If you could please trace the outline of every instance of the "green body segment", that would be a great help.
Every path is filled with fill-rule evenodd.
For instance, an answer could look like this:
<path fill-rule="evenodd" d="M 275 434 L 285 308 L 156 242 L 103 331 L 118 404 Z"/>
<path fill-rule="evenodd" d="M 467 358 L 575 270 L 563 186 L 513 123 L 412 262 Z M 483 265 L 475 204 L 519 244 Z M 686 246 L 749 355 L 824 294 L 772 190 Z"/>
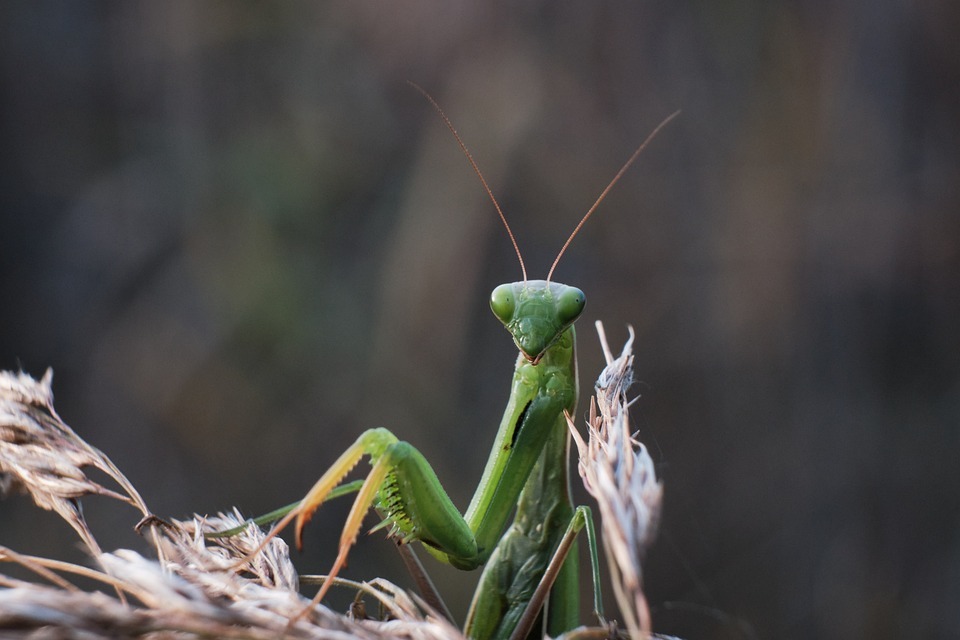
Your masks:
<path fill-rule="evenodd" d="M 362 434 L 317 483 L 302 503 L 307 504 L 298 520 L 307 518 L 363 455 L 369 455 L 374 468 L 367 482 L 383 473 L 375 498 L 358 497 L 345 529 L 340 555 L 331 575 L 340 567 L 360 527 L 361 509 L 372 501 L 385 516 L 382 526 L 390 526 L 392 534 L 406 541 L 419 540 L 436 558 L 462 569 L 474 569 L 487 563 L 468 616 L 465 632 L 471 638 L 508 637 L 527 605 L 574 514 L 569 493 L 568 462 L 569 439 L 564 412 L 573 413 L 577 398 L 574 322 L 583 310 L 584 296 L 580 289 L 546 281 L 530 281 L 499 286 L 490 297 L 493 311 L 512 335 L 519 350 L 510 397 L 479 485 L 464 516 L 453 505 L 428 462 L 411 444 L 398 440 L 386 429 L 372 429 Z M 548 600 L 548 631 L 552 636 L 577 625 L 578 595 L 576 554 L 568 556 Z M 506 534 L 507 522 L 515 511 L 515 519 Z"/>
<path fill-rule="evenodd" d="M 568 436 L 564 410 L 572 414 L 578 398 L 574 322 L 583 310 L 584 296 L 580 289 L 543 281 L 530 281 L 499 286 L 491 295 L 491 306 L 520 349 L 511 386 L 511 394 L 477 490 L 463 519 L 477 548 L 475 555 L 458 553 L 452 545 L 427 543 L 429 553 L 458 568 L 471 569 L 487 563 L 469 613 L 465 631 L 470 638 L 507 637 L 523 612 L 573 515 L 568 476 Z M 577 562 L 575 553 L 568 558 L 550 598 L 548 632 L 554 634 L 576 626 L 578 610 Z M 504 529 L 515 510 L 517 515 L 505 535 Z M 435 533 L 422 526 L 419 538 Z M 460 528 L 453 518 L 443 527 Z"/>
<path fill-rule="evenodd" d="M 541 372 L 542 382 L 537 391 L 537 398 L 556 398 L 556 402 L 544 403 L 549 409 L 529 416 L 523 427 L 531 434 L 537 431 L 538 439 L 530 445 L 537 455 L 517 501 L 507 506 L 517 505 L 515 519 L 496 547 L 485 568 L 469 612 L 465 632 L 471 638 L 507 638 L 526 608 L 574 513 L 569 489 L 568 436 L 564 410 L 572 413 L 576 402 L 576 370 L 574 329 L 570 326 L 546 352 L 536 368 Z M 547 609 L 548 615 L 547 633 L 552 636 L 575 627 L 578 622 L 579 583 L 576 554 L 570 554 L 552 590 Z M 517 369 L 534 366 L 521 357 Z"/>
<path fill-rule="evenodd" d="M 472 558 L 477 556 L 477 542 L 458 511 L 449 499 L 436 499 L 432 494 L 435 487 L 441 486 L 432 468 L 420 452 L 407 442 L 401 441 L 392 446 L 389 452 L 391 470 L 380 489 L 378 501 L 384 511 L 389 514 L 395 514 L 395 519 L 404 518 L 409 519 L 409 514 L 416 514 L 416 521 L 401 522 L 396 519 L 393 523 L 399 531 L 406 531 L 408 537 L 418 539 L 429 548 L 447 550 L 453 557 Z"/>
<path fill-rule="evenodd" d="M 437 558 L 463 569 L 473 569 L 485 563 L 499 540 L 535 465 L 542 456 L 549 441 L 559 437 L 565 448 L 566 432 L 563 411 L 573 411 L 577 397 L 574 322 L 583 309 L 584 297 L 580 289 L 540 280 L 501 285 L 492 293 L 491 302 L 494 312 L 511 334 L 520 350 L 512 380 L 510 397 L 478 487 L 463 518 L 476 538 L 478 553 L 474 558 L 459 557 L 455 554 L 431 551 Z M 566 466 L 566 454 L 554 451 L 547 463 L 551 466 Z"/>

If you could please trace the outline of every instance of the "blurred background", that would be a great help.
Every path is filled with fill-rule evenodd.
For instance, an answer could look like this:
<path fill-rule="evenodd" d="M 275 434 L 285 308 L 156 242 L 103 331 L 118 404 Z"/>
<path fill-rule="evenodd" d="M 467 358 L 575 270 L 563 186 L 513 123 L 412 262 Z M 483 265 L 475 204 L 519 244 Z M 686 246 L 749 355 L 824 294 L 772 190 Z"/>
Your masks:
<path fill-rule="evenodd" d="M 364 428 L 384 425 L 422 449 L 457 504 L 465 507 L 477 482 L 507 395 L 516 350 L 487 307 L 491 288 L 520 277 L 515 255 L 480 184 L 432 107 L 406 81 L 418 82 L 438 99 L 473 152 L 512 224 L 532 277 L 542 277 L 573 226 L 647 133 L 669 113 L 682 109 L 612 192 L 563 258 L 555 279 L 583 288 L 589 303 L 579 326 L 581 374 L 585 395 L 603 363 L 592 322 L 602 318 L 617 349 L 631 323 L 637 330 L 635 422 L 666 484 L 662 533 L 647 560 L 646 583 L 656 630 L 689 638 L 936 638 L 960 636 L 960 39 L 960 8 L 949 2 L 472 2 L 419 0 L 398 6 L 369 2 L 2 2 L 0 17 L 0 367 L 40 374 L 52 366 L 58 412 L 79 434 L 113 458 L 158 515 L 180 517 L 237 506 L 254 515 L 297 499 Z M 0 502 L 0 543 L 23 552 L 82 558 L 67 526 L 18 497 Z M 326 572 L 348 504 L 332 503 L 314 518 L 299 566 L 303 572 Z M 362 538 L 344 575 L 409 582 L 390 544 L 378 535 Z M 131 531 L 136 512 L 85 499 L 87 514 L 104 547 L 145 546 Z M 427 561 L 461 617 L 477 579 Z"/>

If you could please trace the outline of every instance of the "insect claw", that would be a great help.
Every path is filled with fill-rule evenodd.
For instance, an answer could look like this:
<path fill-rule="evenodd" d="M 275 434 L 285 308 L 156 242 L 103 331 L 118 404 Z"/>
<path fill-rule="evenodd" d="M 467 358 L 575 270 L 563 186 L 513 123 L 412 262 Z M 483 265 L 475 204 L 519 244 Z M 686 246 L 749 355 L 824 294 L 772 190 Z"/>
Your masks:
<path fill-rule="evenodd" d="M 314 485 L 303 499 L 296 511 L 295 534 L 295 543 L 298 550 L 302 551 L 303 546 L 302 533 L 304 527 L 329 494 L 356 465 L 366 452 L 367 444 L 362 435 L 354 444 L 350 446 Z"/>
<path fill-rule="evenodd" d="M 372 505 L 377 491 L 385 478 L 391 461 L 389 455 L 385 455 L 378 458 L 358 493 L 344 526 L 340 541 L 338 554 L 334 564 L 321 587 L 310 603 L 293 621 L 300 620 L 314 606 L 320 602 L 326 594 L 339 572 L 346 564 L 348 552 L 355 541 L 361 527 L 363 518 Z"/>

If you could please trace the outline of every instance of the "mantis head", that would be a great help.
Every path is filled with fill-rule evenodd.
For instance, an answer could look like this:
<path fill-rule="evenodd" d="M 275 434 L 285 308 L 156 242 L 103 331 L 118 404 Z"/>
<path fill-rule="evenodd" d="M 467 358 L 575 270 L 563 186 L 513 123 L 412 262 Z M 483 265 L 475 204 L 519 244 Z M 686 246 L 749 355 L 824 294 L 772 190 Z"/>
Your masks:
<path fill-rule="evenodd" d="M 547 349 L 554 344 L 561 334 L 579 318 L 585 306 L 585 295 L 579 288 L 541 279 L 500 285 L 492 292 L 490 302 L 493 312 L 511 334 L 522 355 L 533 364 L 537 364 Z"/>
<path fill-rule="evenodd" d="M 452 123 L 435 100 L 420 85 L 407 81 L 432 104 L 452 134 L 477 175 L 501 219 L 518 258 L 524 281 L 499 286 L 491 293 L 491 309 L 512 335 L 515 343 L 525 358 L 536 365 L 548 348 L 556 342 L 565 330 L 573 324 L 583 311 L 585 300 L 583 292 L 576 288 L 551 281 L 554 271 L 569 245 L 609 192 L 659 131 L 678 115 L 678 111 L 669 116 L 654 129 L 627 160 L 581 219 L 563 245 L 548 273 L 546 280 L 528 280 L 523 258 L 509 224 L 485 178 Z"/>

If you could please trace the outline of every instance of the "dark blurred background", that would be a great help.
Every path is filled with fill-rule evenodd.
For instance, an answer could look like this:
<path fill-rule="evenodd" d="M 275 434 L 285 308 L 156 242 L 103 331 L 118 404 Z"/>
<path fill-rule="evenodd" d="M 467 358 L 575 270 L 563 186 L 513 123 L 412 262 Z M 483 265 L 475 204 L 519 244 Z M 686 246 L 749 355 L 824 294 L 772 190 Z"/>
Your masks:
<path fill-rule="evenodd" d="M 581 373 L 587 391 L 602 363 L 592 321 L 602 318 L 617 346 L 635 326 L 639 401 L 633 415 L 666 483 L 662 536 L 647 558 L 646 583 L 657 630 L 690 638 L 935 638 L 960 636 L 960 49 L 958 4 L 946 2 L 427 2 L 8 2 L 0 6 L 0 366 L 39 375 L 52 366 L 58 412 L 125 471 L 157 514 L 176 517 L 238 505 L 252 515 L 295 500 L 364 428 L 384 425 L 422 449 L 459 505 L 465 506 L 478 479 L 506 398 L 515 351 L 487 306 L 489 289 L 520 277 L 516 259 L 479 182 L 432 108 L 405 81 L 414 80 L 433 94 L 456 124 L 504 207 L 533 277 L 541 277 L 576 222 L 644 136 L 670 112 L 683 110 L 626 175 L 567 253 L 555 278 L 586 290 L 589 305 L 580 326 Z M 0 502 L 0 543 L 23 551 L 81 559 L 71 530 L 21 497 Z M 348 504 L 331 504 L 314 518 L 300 568 L 325 573 Z M 361 539 L 345 574 L 359 579 L 382 575 L 410 584 L 390 545 L 379 535 Z M 89 498 L 84 505 L 103 546 L 147 548 L 130 530 L 137 514 Z M 429 560 L 461 616 L 477 575 L 441 570 Z"/>

